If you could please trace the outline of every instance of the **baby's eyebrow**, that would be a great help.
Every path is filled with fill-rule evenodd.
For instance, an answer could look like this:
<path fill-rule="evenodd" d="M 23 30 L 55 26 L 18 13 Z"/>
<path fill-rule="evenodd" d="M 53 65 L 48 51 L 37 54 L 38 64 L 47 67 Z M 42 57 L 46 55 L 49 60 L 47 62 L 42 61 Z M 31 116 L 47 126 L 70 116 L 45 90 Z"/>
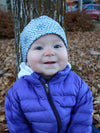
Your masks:
<path fill-rule="evenodd" d="M 63 42 L 61 41 L 55 41 L 54 44 L 63 44 Z"/>
<path fill-rule="evenodd" d="M 33 46 L 37 46 L 38 44 L 38 46 L 45 45 L 42 43 L 33 43 Z"/>

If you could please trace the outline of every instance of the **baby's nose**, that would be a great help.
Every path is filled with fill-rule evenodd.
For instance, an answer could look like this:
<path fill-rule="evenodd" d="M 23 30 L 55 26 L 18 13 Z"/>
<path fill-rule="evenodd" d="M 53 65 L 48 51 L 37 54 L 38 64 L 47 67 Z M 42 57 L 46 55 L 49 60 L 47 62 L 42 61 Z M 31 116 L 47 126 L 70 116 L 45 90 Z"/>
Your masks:
<path fill-rule="evenodd" d="M 54 56 L 55 55 L 53 50 L 51 49 L 49 49 L 44 52 L 44 56 Z"/>

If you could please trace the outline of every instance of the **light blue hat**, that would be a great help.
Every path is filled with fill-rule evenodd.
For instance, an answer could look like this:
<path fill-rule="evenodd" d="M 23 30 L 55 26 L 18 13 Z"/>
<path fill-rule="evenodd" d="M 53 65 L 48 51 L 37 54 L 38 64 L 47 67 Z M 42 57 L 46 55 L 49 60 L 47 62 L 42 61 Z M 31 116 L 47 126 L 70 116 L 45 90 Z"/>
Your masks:
<path fill-rule="evenodd" d="M 22 51 L 22 58 L 25 63 L 26 61 L 27 53 L 30 47 L 35 40 L 44 35 L 54 33 L 52 34 L 56 34 L 61 37 L 65 44 L 67 48 L 68 51 L 67 41 L 65 33 L 63 29 L 58 22 L 57 22 L 51 18 L 47 16 L 43 15 L 44 16 L 40 16 L 39 18 L 32 19 L 26 26 L 23 30 L 21 34 L 20 35 L 20 40 Z"/>

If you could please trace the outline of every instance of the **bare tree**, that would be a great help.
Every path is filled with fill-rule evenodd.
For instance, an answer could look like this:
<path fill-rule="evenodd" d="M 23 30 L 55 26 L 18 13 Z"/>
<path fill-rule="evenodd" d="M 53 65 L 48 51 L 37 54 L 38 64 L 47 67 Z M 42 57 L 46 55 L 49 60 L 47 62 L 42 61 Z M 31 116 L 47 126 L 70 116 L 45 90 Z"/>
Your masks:
<path fill-rule="evenodd" d="M 82 4 L 83 0 L 79 0 L 78 5 L 79 3 L 79 10 L 82 11 Z"/>
<path fill-rule="evenodd" d="M 66 10 L 65 3 L 66 5 L 66 0 L 13 0 L 13 8 L 14 20 L 15 34 L 15 38 L 16 54 L 16 76 L 19 70 L 19 66 L 22 61 L 21 52 L 20 41 L 19 39 L 20 33 L 28 22 L 33 18 L 39 17 L 39 16 L 43 15 L 47 15 L 52 18 L 59 22 L 63 28 L 66 28 L 65 24 L 66 14 L 65 16 L 66 12 Z"/>

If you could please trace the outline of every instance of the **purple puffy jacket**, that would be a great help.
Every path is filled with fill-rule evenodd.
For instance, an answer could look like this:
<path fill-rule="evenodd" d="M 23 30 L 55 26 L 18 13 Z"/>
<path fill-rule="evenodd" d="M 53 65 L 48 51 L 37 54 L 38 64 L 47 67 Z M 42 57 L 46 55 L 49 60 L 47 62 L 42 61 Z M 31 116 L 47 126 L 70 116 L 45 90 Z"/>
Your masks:
<path fill-rule="evenodd" d="M 24 76 L 16 81 L 14 85 L 10 88 L 7 94 L 5 101 L 5 112 L 8 128 L 10 133 L 91 133 L 92 131 L 92 115 L 91 115 L 93 110 L 92 101 L 92 95 L 90 90 L 87 84 L 76 74 L 67 66 L 64 70 L 59 72 L 48 82 L 47 82 L 38 74 L 34 72 L 30 75 L 28 76 Z"/>

